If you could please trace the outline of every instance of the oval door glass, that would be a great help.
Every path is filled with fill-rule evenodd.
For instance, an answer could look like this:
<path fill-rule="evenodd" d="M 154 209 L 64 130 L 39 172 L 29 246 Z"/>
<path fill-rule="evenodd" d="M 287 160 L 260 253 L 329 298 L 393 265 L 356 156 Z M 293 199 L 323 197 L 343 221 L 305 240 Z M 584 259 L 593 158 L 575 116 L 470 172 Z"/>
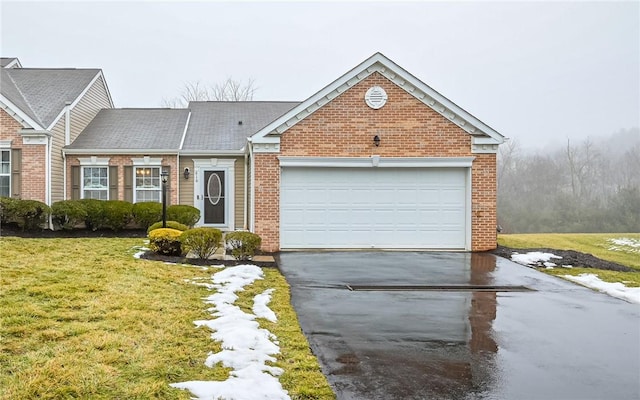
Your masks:
<path fill-rule="evenodd" d="M 214 173 L 209 176 L 207 184 L 207 198 L 210 203 L 215 206 L 220 202 L 222 195 L 222 183 L 219 175 Z"/>

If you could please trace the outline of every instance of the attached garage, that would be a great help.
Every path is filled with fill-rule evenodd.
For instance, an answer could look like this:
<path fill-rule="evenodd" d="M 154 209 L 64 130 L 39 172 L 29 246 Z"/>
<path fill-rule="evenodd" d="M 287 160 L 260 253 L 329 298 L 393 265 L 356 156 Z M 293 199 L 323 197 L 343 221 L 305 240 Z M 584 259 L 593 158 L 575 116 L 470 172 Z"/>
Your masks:
<path fill-rule="evenodd" d="M 370 158 L 336 160 L 292 159 L 282 158 L 280 212 L 281 219 L 280 248 L 285 249 L 308 248 L 345 248 L 360 249 L 373 248 L 396 249 L 468 249 L 469 227 L 470 179 L 469 175 L 472 158 L 407 160 Z"/>

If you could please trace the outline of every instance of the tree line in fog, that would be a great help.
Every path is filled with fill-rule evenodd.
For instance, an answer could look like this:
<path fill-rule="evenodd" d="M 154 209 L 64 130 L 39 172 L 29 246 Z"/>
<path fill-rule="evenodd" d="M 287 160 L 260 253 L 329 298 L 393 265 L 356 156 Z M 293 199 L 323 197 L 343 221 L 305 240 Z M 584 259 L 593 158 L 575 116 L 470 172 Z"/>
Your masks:
<path fill-rule="evenodd" d="M 565 232 L 640 232 L 640 128 L 620 131 L 606 138 L 576 140 L 568 140 L 561 146 L 545 151 L 529 152 L 520 146 L 516 140 L 511 140 L 500 146 L 498 157 L 498 221 L 504 233 Z"/>

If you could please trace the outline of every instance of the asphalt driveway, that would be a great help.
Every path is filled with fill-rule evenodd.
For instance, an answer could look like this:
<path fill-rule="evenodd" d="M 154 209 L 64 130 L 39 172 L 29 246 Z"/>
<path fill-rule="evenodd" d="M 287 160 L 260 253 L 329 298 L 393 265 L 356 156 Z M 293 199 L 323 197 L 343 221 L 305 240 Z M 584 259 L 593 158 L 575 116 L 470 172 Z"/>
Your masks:
<path fill-rule="evenodd" d="M 547 275 L 490 254 L 412 252 L 292 252 L 279 254 L 279 265 L 291 286 L 293 305 L 312 348 L 339 399 L 640 399 L 640 307 Z M 419 290 L 423 286 L 442 286 L 446 289 Z M 398 288 L 410 284 L 413 290 Z M 534 291 L 522 291 L 522 285 Z"/>

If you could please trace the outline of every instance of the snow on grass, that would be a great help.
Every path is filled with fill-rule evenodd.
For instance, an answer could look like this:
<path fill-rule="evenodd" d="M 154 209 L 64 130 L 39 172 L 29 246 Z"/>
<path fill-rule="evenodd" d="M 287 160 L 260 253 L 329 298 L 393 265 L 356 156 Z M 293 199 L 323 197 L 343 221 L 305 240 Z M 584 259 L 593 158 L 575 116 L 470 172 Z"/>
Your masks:
<path fill-rule="evenodd" d="M 609 239 L 608 242 L 612 244 L 607 250 L 629 253 L 640 253 L 640 239 L 627 238 L 623 237 L 621 238 Z"/>
<path fill-rule="evenodd" d="M 256 400 L 260 399 L 289 400 L 288 393 L 282 387 L 277 377 L 283 373 L 282 369 L 268 365 L 267 362 L 276 362 L 274 355 L 279 353 L 277 338 L 267 330 L 260 328 L 256 317 L 275 318 L 275 314 L 267 307 L 273 288 L 254 297 L 253 311 L 256 315 L 244 312 L 234 304 L 238 297 L 235 293 L 244 290 L 245 286 L 252 284 L 255 280 L 262 279 L 263 273 L 259 267 L 252 265 L 241 265 L 227 268 L 213 275 L 209 288 L 217 291 L 205 299 L 205 303 L 213 305 L 210 310 L 215 319 L 209 320 L 195 321 L 196 326 L 208 326 L 212 331 L 211 338 L 222 343 L 222 351 L 208 356 L 205 362 L 207 366 L 211 367 L 218 363 L 233 369 L 226 381 L 190 381 L 171 384 L 172 387 L 188 390 L 199 399 L 222 400 Z"/>
<path fill-rule="evenodd" d="M 596 274 L 581 274 L 577 276 L 565 275 L 561 277 L 607 294 L 614 297 L 633 303 L 640 304 L 640 287 L 627 287 L 622 283 L 618 282 L 614 283 L 604 282 Z"/>
<path fill-rule="evenodd" d="M 516 253 L 511 256 L 511 260 L 517 263 L 530 266 L 538 266 L 553 267 L 557 265 L 549 261 L 552 259 L 562 259 L 562 257 L 555 255 L 551 253 L 535 252 L 529 252 L 524 254 Z"/>
<path fill-rule="evenodd" d="M 149 248 L 142 246 L 135 246 L 131 249 L 137 252 L 133 254 L 133 257 L 137 259 L 140 259 L 142 255 L 146 252 L 150 250 Z"/>

